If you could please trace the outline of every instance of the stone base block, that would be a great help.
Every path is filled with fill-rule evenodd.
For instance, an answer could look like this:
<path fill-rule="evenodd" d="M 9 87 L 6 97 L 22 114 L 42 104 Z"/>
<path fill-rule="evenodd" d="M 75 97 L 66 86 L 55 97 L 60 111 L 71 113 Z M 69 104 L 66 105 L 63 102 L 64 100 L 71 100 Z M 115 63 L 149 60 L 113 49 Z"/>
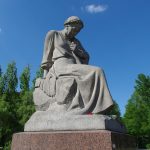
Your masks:
<path fill-rule="evenodd" d="M 135 138 L 129 135 L 105 130 L 96 130 L 94 131 L 77 131 L 49 132 L 27 132 L 17 133 L 13 135 L 11 150 L 135 150 L 136 148 L 136 143 Z"/>
<path fill-rule="evenodd" d="M 110 130 L 112 131 L 125 133 L 126 131 L 124 126 L 117 120 L 105 115 L 68 115 L 63 113 L 52 111 L 36 111 L 26 123 L 24 129 L 24 131 L 29 132 L 42 132 L 61 131 L 68 131 L 73 130 L 71 131 L 78 130 L 86 130 Z"/>

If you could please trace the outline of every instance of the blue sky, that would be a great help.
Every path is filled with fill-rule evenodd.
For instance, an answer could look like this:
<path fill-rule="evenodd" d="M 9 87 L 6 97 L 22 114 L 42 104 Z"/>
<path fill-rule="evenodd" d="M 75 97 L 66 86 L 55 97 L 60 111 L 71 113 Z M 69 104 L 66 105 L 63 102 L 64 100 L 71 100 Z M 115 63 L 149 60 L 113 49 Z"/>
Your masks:
<path fill-rule="evenodd" d="M 0 64 L 4 72 L 5 72 L 8 63 L 15 60 L 18 70 L 18 77 L 25 66 L 30 65 L 31 67 L 31 77 L 33 78 L 37 69 L 39 68 L 41 61 L 43 50 L 43 44 L 46 32 L 49 30 L 59 30 L 63 29 L 63 24 L 66 18 L 73 15 L 79 16 L 84 22 L 85 26 L 83 30 L 79 33 L 78 38 L 84 47 L 89 53 L 91 57 L 90 60 L 90 64 L 93 65 L 98 66 L 104 69 L 110 90 L 113 97 L 117 102 L 121 110 L 122 114 L 125 112 L 125 106 L 127 102 L 134 90 L 135 80 L 140 72 L 149 75 L 150 67 L 150 0 L 0 0 Z"/>

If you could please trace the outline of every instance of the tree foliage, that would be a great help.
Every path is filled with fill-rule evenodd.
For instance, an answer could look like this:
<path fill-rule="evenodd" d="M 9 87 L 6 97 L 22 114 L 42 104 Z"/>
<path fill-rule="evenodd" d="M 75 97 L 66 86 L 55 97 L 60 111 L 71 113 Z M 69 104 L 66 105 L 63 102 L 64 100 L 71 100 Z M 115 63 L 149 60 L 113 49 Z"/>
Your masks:
<path fill-rule="evenodd" d="M 121 115 L 119 106 L 115 100 L 112 102 L 114 102 L 114 106 L 112 108 L 109 112 L 109 113 L 106 114 L 108 115 L 115 115 L 120 121 L 121 119 Z"/>
<path fill-rule="evenodd" d="M 8 64 L 6 72 L 4 75 L 3 79 L 5 84 L 4 87 L 4 89 L 5 93 L 14 94 L 16 91 L 17 86 L 18 82 L 17 74 L 17 70 L 15 62 L 10 63 L 12 64 Z"/>
<path fill-rule="evenodd" d="M 18 81 L 16 64 L 13 62 L 9 64 L 8 65 L 6 71 L 3 75 L 1 67 L 0 69 L 0 147 L 3 147 L 4 150 L 10 150 L 11 140 L 13 133 L 20 131 L 23 131 L 23 128 L 24 124 L 29 118 L 34 111 L 34 108 L 32 100 L 32 91 L 29 86 L 30 78 L 30 68 L 26 67 L 23 71 L 20 77 L 20 91 L 17 91 Z"/>
<path fill-rule="evenodd" d="M 17 70 L 16 65 L 13 61 L 10 65 L 9 63 L 5 74 L 1 74 L 1 83 L 2 83 L 1 87 L 0 104 L 0 140 L 0 146 L 5 146 L 5 144 L 8 145 L 9 140 L 10 142 L 11 136 L 12 134 L 17 131 L 17 128 L 19 125 L 17 121 L 16 107 L 16 101 L 18 97 L 18 94 L 16 90 L 18 82 L 17 74 Z"/>
<path fill-rule="evenodd" d="M 2 95 L 4 87 L 3 75 L 2 70 L 0 65 L 0 97 Z"/>
<path fill-rule="evenodd" d="M 140 148 L 146 148 L 147 145 L 147 148 L 149 143 L 150 145 L 150 77 L 143 74 L 139 74 L 138 77 L 138 79 L 136 81 L 135 90 L 133 94 L 129 100 L 127 105 L 126 108 L 126 112 L 123 119 L 125 124 L 127 128 L 129 133 L 136 136 L 138 140 L 138 144 Z"/>
<path fill-rule="evenodd" d="M 21 126 L 22 131 L 25 123 L 29 118 L 35 110 L 34 107 L 33 102 L 32 91 L 29 86 L 30 78 L 30 69 L 28 65 L 23 71 L 20 77 L 20 89 L 21 89 L 20 93 L 20 97 L 18 101 L 19 102 L 17 106 L 17 111 L 19 123 Z"/>
<path fill-rule="evenodd" d="M 20 77 L 20 86 L 21 92 L 29 91 L 29 87 L 30 75 L 30 68 L 28 65 L 23 71 Z"/>
<path fill-rule="evenodd" d="M 36 75 L 32 82 L 32 90 L 34 90 L 34 88 L 35 82 L 37 78 L 42 78 L 43 76 L 43 69 L 41 67 L 36 73 Z"/>

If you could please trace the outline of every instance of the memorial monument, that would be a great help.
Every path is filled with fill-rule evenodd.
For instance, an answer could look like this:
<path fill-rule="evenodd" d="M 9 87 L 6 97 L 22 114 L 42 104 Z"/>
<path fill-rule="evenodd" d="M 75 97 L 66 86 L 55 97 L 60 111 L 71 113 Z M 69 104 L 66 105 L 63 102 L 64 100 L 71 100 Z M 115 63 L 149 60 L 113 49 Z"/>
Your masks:
<path fill-rule="evenodd" d="M 94 66 L 88 65 L 89 58 L 89 54 L 83 47 L 79 40 L 75 37 L 80 31 L 84 26 L 83 22 L 79 17 L 75 16 L 71 16 L 65 21 L 63 30 L 59 31 L 52 30 L 48 32 L 45 39 L 42 63 L 41 62 L 41 67 L 44 71 L 43 78 L 39 78 L 36 80 L 34 93 L 33 94 L 33 98 L 36 109 L 36 111 L 26 123 L 24 130 L 25 131 L 24 136 L 24 140 L 16 137 L 22 136 L 18 134 L 15 138 L 21 141 L 40 141 L 41 138 L 47 140 L 49 146 L 47 148 L 42 145 L 38 145 L 39 149 L 44 150 L 42 149 L 69 149 L 68 147 L 64 148 L 64 143 L 56 141 L 63 141 L 67 138 L 72 137 L 74 142 L 80 140 L 76 145 L 72 144 L 70 149 L 77 149 L 78 145 L 82 145 L 81 141 L 85 142 L 82 136 L 83 135 L 87 138 L 87 142 L 91 140 L 90 136 L 99 140 L 96 145 L 91 147 L 93 149 L 98 149 L 97 145 L 98 146 L 101 142 L 101 149 L 105 149 L 110 143 L 110 147 L 112 147 L 112 132 L 118 132 L 113 134 L 120 136 L 130 143 L 133 138 L 123 136 L 123 133 L 125 133 L 125 129 L 123 125 L 116 119 L 114 119 L 106 115 L 113 105 L 113 101 L 109 91 L 104 72 L 101 68 Z M 34 142 L 31 144 L 24 144 L 26 148 L 36 149 L 35 147 L 33 148 Z M 57 143 L 58 144 L 50 144 L 50 141 Z M 83 147 L 80 149 L 85 149 L 83 144 Z M 110 138 L 110 141 L 105 139 Z M 66 144 L 70 145 L 69 144 L 66 140 Z M 116 146 L 114 141 L 114 147 Z M 36 144 L 41 144 L 37 142 Z"/>

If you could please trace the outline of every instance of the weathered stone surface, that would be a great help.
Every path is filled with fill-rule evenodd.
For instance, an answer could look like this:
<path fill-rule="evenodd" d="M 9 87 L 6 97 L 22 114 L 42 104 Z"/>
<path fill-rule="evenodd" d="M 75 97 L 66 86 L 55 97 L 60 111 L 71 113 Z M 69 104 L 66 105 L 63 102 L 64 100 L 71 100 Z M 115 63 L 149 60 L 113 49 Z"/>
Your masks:
<path fill-rule="evenodd" d="M 54 110 L 44 111 L 38 111 L 33 114 L 30 119 L 25 125 L 24 131 L 43 131 L 62 130 L 86 130 L 105 129 L 120 132 L 125 132 L 125 129 L 123 125 L 122 125 L 117 121 L 107 116 L 103 115 L 67 115 L 64 113 L 62 113 L 63 111 L 56 107 L 56 111 L 57 109 L 58 113 L 52 111 Z"/>
<path fill-rule="evenodd" d="M 136 148 L 136 143 L 135 138 L 126 134 L 124 134 L 103 130 L 98 130 L 94 131 L 75 131 L 55 132 L 27 132 L 14 134 L 12 143 L 11 150 L 135 150 Z"/>

